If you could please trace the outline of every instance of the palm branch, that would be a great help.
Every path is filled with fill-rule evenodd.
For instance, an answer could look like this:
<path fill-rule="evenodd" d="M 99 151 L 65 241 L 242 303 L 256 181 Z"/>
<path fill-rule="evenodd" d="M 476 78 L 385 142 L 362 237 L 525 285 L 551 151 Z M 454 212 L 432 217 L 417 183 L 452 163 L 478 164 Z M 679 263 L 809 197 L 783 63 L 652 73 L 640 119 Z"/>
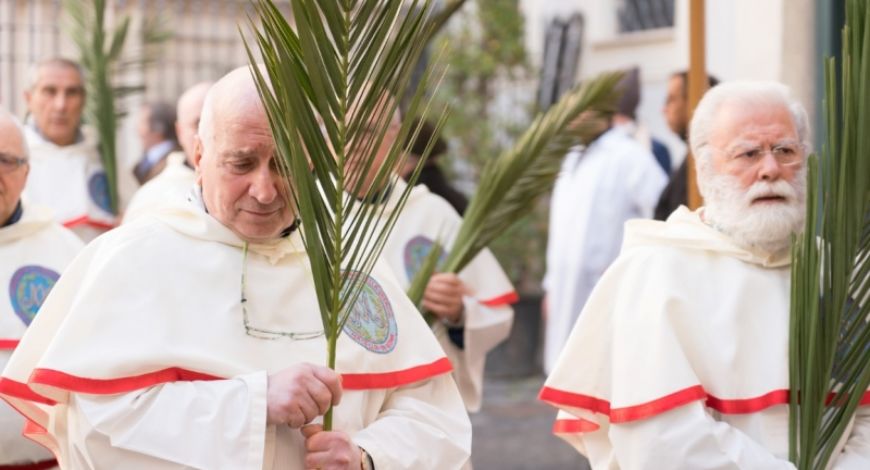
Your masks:
<path fill-rule="evenodd" d="M 811 156 L 808 162 L 806 223 L 804 233 L 796 239 L 792 252 L 791 325 L 790 334 L 790 458 L 800 470 L 825 468 L 838 450 L 838 446 L 870 383 L 870 285 L 868 281 L 870 245 L 870 137 L 866 130 L 870 122 L 870 9 L 865 1 L 848 0 L 847 19 L 843 34 L 842 78 L 838 88 L 835 61 L 828 58 L 825 64 L 826 94 L 824 102 L 827 136 L 821 159 Z"/>
<path fill-rule="evenodd" d="M 119 118 L 126 113 L 120 103 L 126 96 L 140 92 L 145 89 L 142 85 L 125 86 L 117 85 L 115 78 L 123 65 L 143 65 L 146 60 L 121 60 L 130 29 L 131 17 L 126 15 L 119 19 L 113 30 L 109 31 L 106 19 L 107 0 L 64 0 L 64 6 L 70 17 L 70 33 L 79 51 L 80 61 L 85 73 L 86 104 L 84 112 L 85 121 L 95 127 L 99 140 L 99 151 L 102 165 L 106 175 L 111 211 L 116 215 L 119 209 L 116 146 L 116 135 Z M 146 23 L 144 30 L 144 43 L 149 46 L 167 39 L 169 34 L 157 28 L 156 23 Z"/>
<path fill-rule="evenodd" d="M 458 273 L 482 250 L 517 221 L 533 210 L 538 199 L 552 188 L 566 153 L 575 145 L 589 143 L 605 126 L 600 122 L 612 113 L 616 97 L 615 87 L 622 77 L 622 73 L 606 73 L 569 92 L 547 111 L 539 114 L 513 147 L 485 165 L 481 174 L 479 187 L 471 199 L 459 229 L 443 264 L 436 269 L 441 272 Z M 436 271 L 433 263 L 428 270 L 419 269 L 411 285 L 420 285 Z M 418 305 L 422 297 L 422 290 L 408 293 L 412 300 Z M 430 324 L 435 320 L 433 316 L 425 315 Z"/>
<path fill-rule="evenodd" d="M 327 345 L 328 367 L 335 368 L 337 340 L 357 298 L 380 253 L 400 210 L 386 216 L 383 204 L 360 204 L 344 190 L 370 201 L 378 189 L 387 186 L 405 154 L 401 144 L 411 129 L 411 120 L 403 121 L 397 137 L 369 189 L 361 176 L 369 173 L 398 105 L 390 96 L 403 96 L 431 28 L 429 1 L 379 0 L 340 1 L 332 0 L 290 0 L 290 7 L 296 24 L 292 28 L 271 0 L 254 0 L 256 16 L 249 20 L 264 66 L 251 66 L 275 139 L 281 170 L 291 189 L 289 197 L 301 220 L 300 231 L 309 260 Z M 423 92 L 429 81 L 428 72 L 411 98 L 407 112 L 412 115 L 425 114 Z M 331 409 L 324 418 L 324 429 L 332 429 Z M 245 45 L 252 65 L 258 61 L 247 41 Z M 399 197 L 401 209 L 413 184 Z"/>

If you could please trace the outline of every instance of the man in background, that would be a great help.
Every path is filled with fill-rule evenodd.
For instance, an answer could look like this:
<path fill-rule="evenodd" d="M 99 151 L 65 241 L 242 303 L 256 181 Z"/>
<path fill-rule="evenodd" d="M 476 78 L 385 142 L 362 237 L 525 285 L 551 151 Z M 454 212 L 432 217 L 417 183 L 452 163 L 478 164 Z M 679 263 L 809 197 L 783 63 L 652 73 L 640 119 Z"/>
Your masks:
<path fill-rule="evenodd" d="M 115 217 L 111 209 L 107 177 L 101 164 L 96 137 L 80 125 L 85 102 L 85 89 L 81 67 L 75 62 L 60 58 L 52 58 L 39 63 L 33 68 L 30 85 L 24 93 L 29 115 L 25 127 L 25 137 L 31 158 L 29 163 L 30 173 L 23 194 L 28 201 L 48 207 L 54 212 L 54 219 L 72 230 L 86 242 L 115 226 Z"/>
<path fill-rule="evenodd" d="M 144 184 L 156 176 L 166 167 L 166 156 L 178 149 L 178 145 L 175 128 L 176 120 L 176 111 L 170 104 L 163 102 L 153 102 L 144 105 L 141 109 L 137 131 L 145 150 L 142 159 L 138 162 L 133 171 L 135 177 L 140 184 Z"/>

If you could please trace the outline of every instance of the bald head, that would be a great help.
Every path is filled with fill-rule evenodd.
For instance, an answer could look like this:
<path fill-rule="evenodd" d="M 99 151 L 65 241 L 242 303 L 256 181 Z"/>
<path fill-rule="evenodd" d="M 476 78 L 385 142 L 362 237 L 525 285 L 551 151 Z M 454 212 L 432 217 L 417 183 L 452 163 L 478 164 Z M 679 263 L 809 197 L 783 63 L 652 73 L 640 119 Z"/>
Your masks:
<path fill-rule="evenodd" d="M 27 150 L 23 134 L 19 125 L 11 115 L 4 110 L 0 109 L 0 227 L 8 220 L 14 211 L 19 201 L 29 170 Z"/>
<path fill-rule="evenodd" d="M 205 207 L 212 216 L 244 240 L 256 243 L 278 238 L 281 232 L 292 224 L 295 215 L 290 206 L 288 189 L 277 168 L 274 142 L 267 117 L 249 67 L 244 67 L 232 71 L 213 85 L 206 95 L 196 139 L 194 158 Z"/>
<path fill-rule="evenodd" d="M 180 144 L 190 164 L 193 165 L 194 143 L 194 136 L 196 135 L 204 102 L 208 89 L 212 86 L 212 82 L 200 82 L 186 90 L 180 97 L 177 103 L 175 129 Z"/>

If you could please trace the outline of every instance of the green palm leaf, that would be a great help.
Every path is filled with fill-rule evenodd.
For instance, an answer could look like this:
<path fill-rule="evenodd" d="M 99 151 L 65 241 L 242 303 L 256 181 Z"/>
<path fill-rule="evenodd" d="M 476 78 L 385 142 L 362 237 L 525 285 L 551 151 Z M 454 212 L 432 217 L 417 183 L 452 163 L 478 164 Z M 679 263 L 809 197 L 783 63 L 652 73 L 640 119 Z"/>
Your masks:
<path fill-rule="evenodd" d="M 827 136 L 821 159 L 811 156 L 808 163 L 807 219 L 804 234 L 796 239 L 793 249 L 790 345 L 790 459 L 801 469 L 824 469 L 838 450 L 838 445 L 870 384 L 870 266 L 870 218 L 870 135 L 866 132 L 870 117 L 870 9 L 866 2 L 849 0 L 847 7 L 847 22 L 843 32 L 842 82 L 837 87 L 835 61 L 829 58 L 825 64 L 826 92 L 825 105 Z M 838 106 L 838 90 L 840 94 L 842 106 Z"/>
<path fill-rule="evenodd" d="M 124 47 L 129 31 L 131 18 L 127 16 L 122 17 L 113 31 L 109 32 L 106 20 L 106 0 L 64 0 L 64 7 L 70 18 L 70 33 L 79 51 L 81 65 L 85 71 L 85 88 L 87 92 L 84 119 L 96 130 L 99 140 L 99 151 L 102 165 L 106 175 L 111 209 L 112 213 L 117 214 L 119 209 L 116 146 L 118 119 L 126 113 L 120 102 L 128 95 L 141 92 L 145 87 L 138 85 L 117 85 L 115 77 L 126 66 L 141 66 L 145 62 L 141 59 L 122 61 Z M 154 44 L 167 39 L 170 35 L 151 24 L 144 29 L 146 50 L 151 50 Z"/>
<path fill-rule="evenodd" d="M 482 171 L 479 186 L 470 203 L 443 265 L 436 270 L 443 272 L 458 273 L 482 250 L 517 221 L 534 209 L 536 201 L 553 186 L 565 155 L 572 146 L 589 143 L 605 126 L 600 122 L 612 114 L 616 97 L 615 87 L 622 77 L 622 73 L 608 73 L 591 80 L 562 97 L 559 102 L 537 117 L 513 147 L 495 159 L 489 161 Z M 428 279 L 436 269 L 425 270 L 419 269 L 411 285 L 425 284 L 423 279 Z M 422 290 L 418 289 L 408 294 L 417 305 L 422 297 Z M 434 317 L 427 314 L 427 322 L 433 323 Z"/>
<path fill-rule="evenodd" d="M 401 144 L 392 145 L 370 189 L 361 177 L 372 170 L 382 141 L 393 123 L 398 104 L 391 96 L 405 96 L 412 71 L 422 51 L 431 28 L 428 1 L 378 0 L 341 1 L 333 0 L 290 0 L 295 27 L 291 27 L 271 0 L 254 0 L 256 16 L 249 21 L 264 68 L 252 67 L 276 143 L 280 167 L 291 189 L 289 202 L 294 205 L 301 220 L 300 231 L 310 263 L 328 349 L 328 366 L 334 369 L 337 340 L 355 302 L 384 245 L 400 210 L 386 216 L 383 204 L 360 204 L 345 191 L 358 195 L 365 201 L 376 197 L 377 188 L 386 187 L 405 154 Z M 427 73 L 412 96 L 407 112 L 414 115 L 427 113 L 423 92 L 431 77 Z M 404 142 L 411 125 L 410 119 L 401 124 L 396 142 Z M 258 60 L 246 40 L 246 48 L 252 65 Z M 331 429 L 331 409 L 324 418 L 324 428 Z M 400 209 L 410 191 L 405 191 L 400 198 Z"/>

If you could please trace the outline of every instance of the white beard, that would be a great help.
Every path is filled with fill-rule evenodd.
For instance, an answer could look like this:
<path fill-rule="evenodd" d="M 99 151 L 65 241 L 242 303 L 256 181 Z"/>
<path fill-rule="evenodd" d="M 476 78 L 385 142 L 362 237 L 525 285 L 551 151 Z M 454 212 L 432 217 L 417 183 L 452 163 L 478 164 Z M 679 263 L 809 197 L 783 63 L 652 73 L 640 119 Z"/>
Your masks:
<path fill-rule="evenodd" d="M 745 189 L 741 188 L 736 178 L 729 175 L 717 175 L 705 171 L 705 198 L 704 217 L 706 221 L 722 232 L 731 237 L 740 245 L 747 248 L 759 248 L 769 253 L 775 253 L 789 246 L 792 234 L 798 233 L 802 230 L 805 217 L 805 178 L 803 170 L 797 174 L 793 184 L 780 179 L 773 183 L 760 181 Z M 785 198 L 783 202 L 752 204 L 753 199 L 765 196 L 779 196 Z"/>

